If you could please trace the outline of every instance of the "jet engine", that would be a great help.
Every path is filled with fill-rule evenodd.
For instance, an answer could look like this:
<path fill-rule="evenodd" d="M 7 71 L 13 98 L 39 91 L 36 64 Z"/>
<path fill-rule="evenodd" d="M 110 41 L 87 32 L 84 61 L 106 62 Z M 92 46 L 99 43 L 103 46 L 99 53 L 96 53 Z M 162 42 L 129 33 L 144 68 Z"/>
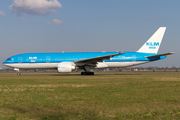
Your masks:
<path fill-rule="evenodd" d="M 63 63 L 58 63 L 57 67 L 58 65 L 57 70 L 59 72 L 71 72 L 76 69 L 75 68 L 75 67 L 72 62 L 61 62 Z"/>

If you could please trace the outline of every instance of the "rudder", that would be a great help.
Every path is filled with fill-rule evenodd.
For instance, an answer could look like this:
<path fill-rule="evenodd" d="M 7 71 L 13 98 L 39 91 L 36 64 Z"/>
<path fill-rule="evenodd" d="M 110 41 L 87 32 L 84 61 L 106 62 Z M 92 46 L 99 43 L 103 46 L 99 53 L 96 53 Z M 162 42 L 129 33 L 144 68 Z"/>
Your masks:
<path fill-rule="evenodd" d="M 148 40 L 137 52 L 150 53 L 157 53 L 158 51 L 163 37 L 166 29 L 166 27 L 160 27 Z"/>

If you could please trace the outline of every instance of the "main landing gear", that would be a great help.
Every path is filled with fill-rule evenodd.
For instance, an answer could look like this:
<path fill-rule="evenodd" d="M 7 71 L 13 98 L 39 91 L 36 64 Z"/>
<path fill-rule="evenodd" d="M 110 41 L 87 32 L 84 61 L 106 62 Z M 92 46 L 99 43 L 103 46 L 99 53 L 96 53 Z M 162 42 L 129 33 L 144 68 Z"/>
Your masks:
<path fill-rule="evenodd" d="M 94 72 L 90 72 L 90 67 L 88 66 L 84 66 L 84 68 L 85 72 L 81 72 L 81 75 L 94 75 Z"/>
<path fill-rule="evenodd" d="M 81 72 L 81 75 L 94 75 L 94 72 Z"/>

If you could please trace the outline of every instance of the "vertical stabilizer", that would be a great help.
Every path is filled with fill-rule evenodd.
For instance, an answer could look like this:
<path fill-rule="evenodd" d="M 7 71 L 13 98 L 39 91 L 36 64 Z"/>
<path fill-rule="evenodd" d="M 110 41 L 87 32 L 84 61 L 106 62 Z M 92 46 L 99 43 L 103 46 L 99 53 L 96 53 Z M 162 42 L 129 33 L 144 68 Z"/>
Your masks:
<path fill-rule="evenodd" d="M 160 27 L 149 39 L 137 52 L 150 53 L 157 53 L 158 51 L 163 37 L 166 29 L 166 27 Z"/>

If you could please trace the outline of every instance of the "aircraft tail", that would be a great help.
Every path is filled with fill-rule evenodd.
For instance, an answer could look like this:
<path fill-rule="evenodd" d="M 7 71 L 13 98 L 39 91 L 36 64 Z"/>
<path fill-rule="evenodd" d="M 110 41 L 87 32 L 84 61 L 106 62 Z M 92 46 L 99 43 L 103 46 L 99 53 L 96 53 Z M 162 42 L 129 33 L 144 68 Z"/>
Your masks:
<path fill-rule="evenodd" d="M 158 51 L 163 37 L 166 29 L 166 27 L 160 27 L 149 39 L 137 52 L 150 53 L 157 53 Z"/>

